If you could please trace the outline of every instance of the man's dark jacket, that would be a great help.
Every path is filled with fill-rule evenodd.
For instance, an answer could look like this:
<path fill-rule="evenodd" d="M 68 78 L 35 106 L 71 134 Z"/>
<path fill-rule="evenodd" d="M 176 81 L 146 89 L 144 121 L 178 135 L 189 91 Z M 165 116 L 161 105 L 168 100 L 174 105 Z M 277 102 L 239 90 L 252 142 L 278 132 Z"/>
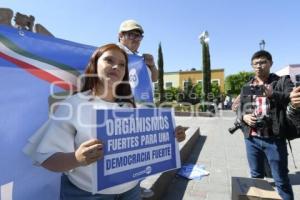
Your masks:
<path fill-rule="evenodd" d="M 272 136 L 283 138 L 286 131 L 288 131 L 286 115 L 286 109 L 288 104 L 290 100 L 289 95 L 293 88 L 293 84 L 291 81 L 289 76 L 284 76 L 280 77 L 275 74 L 271 73 L 266 84 L 271 84 L 273 91 L 272 95 L 269 99 L 270 103 L 270 119 L 268 124 L 269 134 L 274 135 Z M 242 131 L 245 137 L 249 137 L 251 127 L 248 126 L 242 119 L 244 114 L 250 114 L 246 112 L 250 109 L 249 108 L 251 104 L 251 100 L 252 100 L 251 96 L 246 96 L 241 92 L 241 98 L 240 105 L 238 111 L 238 118 L 242 125 Z M 249 82 L 244 85 L 249 85 L 253 83 L 254 77 Z"/>

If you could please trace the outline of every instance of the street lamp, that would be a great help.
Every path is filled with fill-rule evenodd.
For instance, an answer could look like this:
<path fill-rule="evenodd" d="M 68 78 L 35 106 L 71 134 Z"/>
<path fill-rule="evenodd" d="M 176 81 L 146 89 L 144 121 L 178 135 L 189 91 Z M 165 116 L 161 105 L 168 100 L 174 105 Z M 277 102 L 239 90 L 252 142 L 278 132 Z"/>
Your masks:
<path fill-rule="evenodd" d="M 207 44 L 208 44 L 209 40 L 209 36 L 208 31 L 206 31 L 202 32 L 199 36 L 199 39 L 202 45 L 204 43 Z"/>
<path fill-rule="evenodd" d="M 263 40 L 261 40 L 260 44 L 259 42 L 260 50 L 264 50 L 265 46 L 265 41 Z"/>

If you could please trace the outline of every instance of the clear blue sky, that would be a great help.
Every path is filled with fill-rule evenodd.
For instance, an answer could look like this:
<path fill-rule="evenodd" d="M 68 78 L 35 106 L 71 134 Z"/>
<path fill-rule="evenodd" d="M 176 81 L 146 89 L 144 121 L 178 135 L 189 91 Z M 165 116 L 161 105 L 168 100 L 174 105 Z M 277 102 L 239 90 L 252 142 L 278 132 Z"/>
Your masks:
<path fill-rule="evenodd" d="M 97 46 L 110 42 L 117 42 L 117 34 L 120 23 L 126 19 L 135 19 L 142 25 L 145 31 L 145 36 L 141 45 L 140 52 L 152 53 L 156 60 L 159 41 L 162 45 L 164 58 L 164 67 L 166 72 L 192 69 L 190 68 L 202 69 L 201 46 L 198 37 L 205 29 L 210 35 L 211 68 L 224 68 L 227 75 L 241 71 L 251 71 L 250 58 L 253 53 L 259 49 L 259 43 L 263 38 L 266 42 L 266 50 L 270 51 L 273 55 L 274 64 L 272 70 L 274 72 L 289 64 L 300 64 L 300 0 L 294 0 L 165 0 L 47 0 L 1 0 L 0 7 L 10 7 L 13 11 L 35 16 L 35 23 L 40 23 L 57 37 L 81 43 Z"/>

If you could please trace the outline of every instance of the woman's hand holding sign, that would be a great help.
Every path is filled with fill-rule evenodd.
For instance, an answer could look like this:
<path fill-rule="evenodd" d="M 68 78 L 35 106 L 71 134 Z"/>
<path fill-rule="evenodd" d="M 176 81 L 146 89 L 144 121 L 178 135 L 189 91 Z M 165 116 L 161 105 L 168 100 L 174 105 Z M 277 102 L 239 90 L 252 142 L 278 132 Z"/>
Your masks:
<path fill-rule="evenodd" d="M 80 166 L 85 166 L 90 164 L 98 160 L 99 159 L 103 158 L 103 145 L 101 141 L 97 139 L 90 139 L 89 141 L 83 142 L 75 152 L 69 152 L 71 153 L 63 152 L 58 152 L 49 157 L 48 159 L 41 164 L 44 167 L 52 171 L 59 172 L 63 172 L 68 171 Z"/>
<path fill-rule="evenodd" d="M 75 157 L 80 166 L 83 166 L 88 165 L 98 160 L 99 159 L 103 158 L 103 145 L 101 141 L 97 139 L 92 139 L 85 142 L 83 142 L 75 152 Z"/>

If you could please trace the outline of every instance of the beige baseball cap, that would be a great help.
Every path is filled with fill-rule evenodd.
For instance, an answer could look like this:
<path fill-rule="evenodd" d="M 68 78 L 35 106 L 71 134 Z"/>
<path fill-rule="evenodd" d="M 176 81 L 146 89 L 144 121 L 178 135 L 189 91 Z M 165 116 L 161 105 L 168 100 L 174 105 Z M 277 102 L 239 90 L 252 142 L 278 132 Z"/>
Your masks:
<path fill-rule="evenodd" d="M 124 32 L 130 31 L 133 30 L 137 30 L 141 32 L 143 34 L 144 32 L 142 26 L 138 24 L 139 23 L 134 20 L 126 20 L 122 22 L 119 29 L 119 33 Z"/>

